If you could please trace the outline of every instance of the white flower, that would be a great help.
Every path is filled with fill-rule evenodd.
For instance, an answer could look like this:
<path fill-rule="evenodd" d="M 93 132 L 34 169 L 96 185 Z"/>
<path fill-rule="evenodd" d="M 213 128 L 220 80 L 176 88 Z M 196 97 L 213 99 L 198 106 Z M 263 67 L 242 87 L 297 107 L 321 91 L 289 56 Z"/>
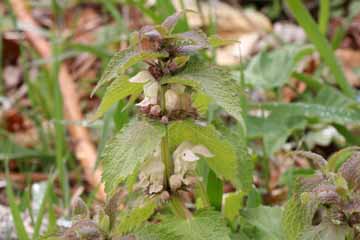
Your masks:
<path fill-rule="evenodd" d="M 173 154 L 174 164 L 174 173 L 182 177 L 183 178 L 186 174 L 186 173 L 190 171 L 194 171 L 196 167 L 196 161 L 200 159 L 199 155 L 205 157 L 212 157 L 214 156 L 205 146 L 201 145 L 194 145 L 191 143 L 186 141 L 182 143 L 181 143 L 174 152 Z"/>
<path fill-rule="evenodd" d="M 158 100 L 158 93 L 160 88 L 159 84 L 152 75 L 148 71 L 144 70 L 145 71 L 141 71 L 133 77 L 129 79 L 129 82 L 136 83 L 145 83 L 144 88 L 143 86 L 144 92 L 144 99 L 136 105 L 141 107 L 145 107 L 151 105 L 157 104 Z"/>
<path fill-rule="evenodd" d="M 182 100 L 185 96 L 185 86 L 180 84 L 172 84 L 165 94 L 166 110 L 170 112 L 176 110 L 182 109 Z"/>
<path fill-rule="evenodd" d="M 167 111 L 171 112 L 175 110 L 179 109 L 180 105 L 180 98 L 178 94 L 173 90 L 172 89 L 168 89 L 165 94 L 165 98 L 166 108 Z"/>
<path fill-rule="evenodd" d="M 163 163 L 161 159 L 160 151 L 160 147 L 158 147 L 154 153 L 150 156 L 142 167 L 140 172 L 139 175 L 140 182 L 139 182 L 138 186 L 145 189 L 148 189 L 149 194 L 157 193 L 161 191 L 163 189 L 164 173 L 165 168 Z"/>

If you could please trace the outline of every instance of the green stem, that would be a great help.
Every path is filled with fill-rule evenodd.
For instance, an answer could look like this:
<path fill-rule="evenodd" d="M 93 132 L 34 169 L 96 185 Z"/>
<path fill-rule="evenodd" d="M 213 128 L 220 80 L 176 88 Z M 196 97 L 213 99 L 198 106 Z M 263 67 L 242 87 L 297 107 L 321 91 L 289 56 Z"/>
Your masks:
<path fill-rule="evenodd" d="M 165 136 L 162 138 L 161 143 L 161 155 L 162 161 L 165 167 L 164 176 L 164 188 L 167 189 L 169 185 L 169 179 L 171 175 L 173 167 L 172 161 L 170 156 L 168 138 L 168 127 L 166 123 L 165 126 Z M 166 85 L 160 87 L 160 102 L 161 112 L 164 117 L 166 114 L 166 107 L 165 94 L 167 87 Z"/>

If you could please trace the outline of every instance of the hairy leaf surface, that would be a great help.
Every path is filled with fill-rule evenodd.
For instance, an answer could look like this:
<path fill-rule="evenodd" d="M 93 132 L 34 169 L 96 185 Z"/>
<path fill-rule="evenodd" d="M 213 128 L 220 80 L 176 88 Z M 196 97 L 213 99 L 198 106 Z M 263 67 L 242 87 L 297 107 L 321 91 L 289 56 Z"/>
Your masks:
<path fill-rule="evenodd" d="M 101 158 L 103 162 L 104 171 L 102 176 L 105 183 L 105 188 L 107 192 L 111 194 L 115 190 L 117 185 L 130 175 L 132 174 L 138 164 L 142 163 L 147 156 L 149 155 L 159 146 L 161 139 L 165 132 L 162 126 L 153 124 L 144 120 L 140 120 L 134 119 L 106 145 Z"/>
<path fill-rule="evenodd" d="M 215 211 L 206 210 L 200 211 L 191 218 L 192 219 L 180 220 L 176 219 L 167 221 L 167 223 L 164 223 L 165 227 L 169 228 L 181 236 L 178 240 L 230 240 L 229 236 L 230 232 L 226 225 L 224 220 L 220 213 Z"/>
<path fill-rule="evenodd" d="M 198 90 L 202 91 L 214 100 L 217 104 L 223 108 L 240 122 L 243 128 L 245 129 L 244 121 L 242 117 L 242 113 L 240 97 L 241 91 L 240 87 L 232 80 L 230 72 L 229 72 L 219 67 L 213 65 L 203 64 L 194 60 L 188 63 L 186 69 L 178 74 L 168 78 L 163 79 L 162 83 L 179 83 L 187 85 L 192 87 Z"/>
<path fill-rule="evenodd" d="M 121 219 L 119 224 L 115 228 L 115 234 L 119 234 L 122 235 L 126 233 L 128 233 L 136 229 L 142 225 L 145 221 L 149 219 L 154 212 L 156 208 L 156 205 L 154 201 L 148 200 L 150 201 L 145 202 L 142 206 L 137 207 L 132 210 L 123 217 Z"/>
<path fill-rule="evenodd" d="M 281 223 L 284 233 L 285 239 L 290 240 L 301 240 L 301 237 L 305 229 L 311 225 L 313 216 L 318 205 L 314 202 L 310 201 L 309 203 L 304 203 L 301 199 L 300 194 L 296 193 L 289 199 L 287 203 L 283 212 Z"/>
<path fill-rule="evenodd" d="M 110 109 L 112 105 L 116 103 L 118 101 L 130 95 L 135 95 L 135 96 L 139 95 L 142 91 L 143 87 L 144 84 L 140 83 L 130 83 L 128 77 L 124 75 L 117 77 L 113 82 L 112 82 L 110 86 L 107 87 L 105 94 L 103 97 L 101 102 L 93 119 L 96 119 L 102 117 L 102 115 Z"/>
<path fill-rule="evenodd" d="M 142 61 L 146 60 L 159 58 L 168 56 L 166 52 L 157 52 L 145 51 L 143 52 L 130 48 L 117 53 L 112 57 L 104 71 L 101 78 L 92 92 L 91 96 L 102 86 L 107 83 L 112 81 L 118 76 L 124 74 L 126 70 L 135 64 Z"/>

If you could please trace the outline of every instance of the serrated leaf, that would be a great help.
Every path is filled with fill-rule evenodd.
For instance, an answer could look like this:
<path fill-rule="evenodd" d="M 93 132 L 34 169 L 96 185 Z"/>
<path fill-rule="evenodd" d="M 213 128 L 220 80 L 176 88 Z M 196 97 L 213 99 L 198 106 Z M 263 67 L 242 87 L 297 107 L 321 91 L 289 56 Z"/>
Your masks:
<path fill-rule="evenodd" d="M 134 119 L 106 145 L 101 157 L 103 164 L 104 171 L 103 172 L 102 178 L 105 183 L 105 190 L 111 195 L 116 188 L 117 185 L 131 175 L 137 166 L 144 161 L 145 158 L 155 150 L 155 148 L 159 146 L 161 139 L 165 132 L 163 126 L 153 124 L 144 120 L 140 120 Z"/>
<path fill-rule="evenodd" d="M 260 206 L 256 208 L 249 208 L 242 212 L 242 215 L 245 217 L 246 221 L 255 226 L 266 235 L 266 239 L 273 240 L 284 240 L 281 224 L 282 208 L 280 207 L 276 207 Z"/>
<path fill-rule="evenodd" d="M 116 103 L 118 101 L 130 95 L 135 95 L 135 96 L 139 95 L 142 91 L 144 83 L 130 83 L 128 77 L 124 75 L 118 77 L 112 82 L 110 86 L 108 86 L 100 104 L 97 110 L 97 111 L 92 119 L 94 120 L 99 118 L 106 112 L 110 109 L 112 105 Z"/>
<path fill-rule="evenodd" d="M 215 156 L 211 158 L 206 158 L 209 167 L 215 172 L 217 176 L 231 181 L 236 187 L 241 188 L 240 173 L 239 164 L 234 146 L 219 133 L 212 125 L 205 126 L 200 126 L 188 121 L 177 121 L 169 125 L 169 139 L 170 149 L 173 150 L 184 141 L 189 141 L 195 144 L 201 144 L 207 147 Z"/>
<path fill-rule="evenodd" d="M 144 227 L 140 229 L 137 230 L 134 234 L 136 238 L 136 240 L 180 240 L 181 236 L 176 233 L 171 229 L 169 229 L 165 226 L 161 224 L 149 224 Z"/>
<path fill-rule="evenodd" d="M 211 65 L 203 64 L 197 61 L 190 61 L 184 71 L 171 77 L 163 79 L 162 83 L 179 83 L 187 85 L 192 87 L 203 92 L 214 100 L 217 104 L 223 108 L 230 114 L 239 121 L 245 131 L 245 126 L 244 121 L 242 115 L 241 103 L 240 99 L 241 89 L 233 80 L 230 73 L 219 67 Z"/>
<path fill-rule="evenodd" d="M 303 233 L 305 229 L 311 225 L 313 216 L 318 205 L 314 202 L 304 203 L 301 201 L 300 194 L 296 193 L 289 199 L 287 203 L 283 212 L 281 223 L 284 233 L 285 239 L 290 240 L 300 240 L 303 238 L 300 238 Z"/>
<path fill-rule="evenodd" d="M 146 60 L 166 57 L 169 55 L 165 52 L 159 52 L 143 51 L 143 52 L 130 48 L 122 51 L 115 54 L 110 60 L 101 77 L 93 91 L 91 95 L 93 95 L 99 88 L 105 84 L 110 82 L 119 76 L 124 74 L 126 70 L 137 63 Z"/>
<path fill-rule="evenodd" d="M 238 160 L 239 170 L 239 180 L 241 184 L 241 189 L 244 193 L 248 193 L 251 191 L 253 182 L 253 177 L 254 163 L 248 151 L 246 140 L 246 136 L 241 127 L 240 124 L 237 123 L 231 126 L 217 126 L 218 128 L 224 135 L 232 144 L 235 148 Z"/>
<path fill-rule="evenodd" d="M 360 111 L 352 109 L 342 108 L 333 107 L 320 105 L 319 104 L 305 103 L 297 102 L 299 103 L 268 103 L 260 104 L 260 108 L 263 108 L 272 111 L 276 110 L 280 110 L 289 115 L 298 116 L 303 116 L 309 118 L 315 118 L 327 123 L 350 124 L 352 123 L 357 124 L 360 122 Z"/>
<path fill-rule="evenodd" d="M 122 235 L 126 233 L 128 233 L 136 229 L 142 225 L 145 221 L 149 219 L 154 212 L 156 208 L 156 204 L 154 201 L 150 200 L 143 204 L 143 206 L 139 206 L 132 210 L 123 217 L 120 219 L 120 223 L 116 226 L 115 227 L 114 234 L 117 235 Z"/>
<path fill-rule="evenodd" d="M 280 87 L 284 85 L 288 80 L 292 72 L 296 66 L 296 55 L 301 49 L 297 46 L 287 46 L 282 48 L 275 50 L 271 52 L 262 52 L 257 55 L 251 60 L 244 73 L 245 75 L 245 81 L 255 87 L 259 88 L 270 89 L 276 87 Z"/>
<path fill-rule="evenodd" d="M 224 220 L 220 213 L 215 211 L 206 210 L 204 211 L 200 211 L 191 218 L 182 220 L 176 219 L 167 221 L 163 226 L 172 230 L 176 233 L 181 236 L 178 240 L 230 240 L 230 232 L 226 225 Z"/>

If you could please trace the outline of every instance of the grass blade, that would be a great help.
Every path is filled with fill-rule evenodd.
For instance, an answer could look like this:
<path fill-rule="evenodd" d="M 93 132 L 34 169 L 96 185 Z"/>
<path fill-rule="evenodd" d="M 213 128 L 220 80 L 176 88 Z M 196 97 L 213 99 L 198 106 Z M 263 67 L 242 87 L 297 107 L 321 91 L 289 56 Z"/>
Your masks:
<path fill-rule="evenodd" d="M 40 230 L 45 213 L 46 209 L 46 207 L 49 203 L 50 206 L 52 200 L 51 197 L 51 193 L 52 187 L 54 180 L 57 175 L 56 173 L 52 174 L 51 175 L 47 182 L 45 194 L 41 202 L 41 203 L 38 215 L 37 216 L 34 228 L 34 232 L 32 238 L 35 240 L 39 239 Z"/>
<path fill-rule="evenodd" d="M 319 31 L 324 35 L 326 35 L 327 31 L 328 24 L 330 15 L 330 1 L 328 0 L 320 0 L 319 18 Z"/>
<path fill-rule="evenodd" d="M 316 47 L 325 63 L 330 69 L 335 78 L 337 83 L 340 87 L 344 94 L 350 97 L 354 98 L 354 93 L 351 87 L 348 83 L 342 70 L 338 62 L 337 61 L 331 46 L 324 36 L 320 32 L 317 25 L 305 7 L 300 0 L 286 0 L 287 5 L 298 22 L 305 31 L 307 35 L 310 40 Z"/>
<path fill-rule="evenodd" d="M 60 50 L 58 46 L 58 43 L 54 42 L 58 38 L 54 38 L 52 44 L 52 48 L 54 59 L 51 71 L 53 81 L 54 81 L 53 88 L 54 86 L 54 101 L 55 105 L 54 109 L 55 129 L 55 137 L 56 157 L 57 169 L 59 173 L 59 177 L 62 190 L 64 194 L 64 203 L 66 209 L 69 206 L 70 196 L 66 167 L 65 160 L 65 128 L 61 122 L 64 118 L 63 117 L 63 101 L 62 96 L 60 90 L 59 81 L 58 77 L 60 64 L 58 56 L 60 55 Z"/>
<path fill-rule="evenodd" d="M 30 239 L 25 229 L 25 227 L 22 220 L 20 211 L 16 203 L 16 201 L 13 190 L 9 174 L 9 170 L 6 161 L 6 170 L 5 168 L 6 176 L 6 192 L 7 198 L 9 203 L 15 229 L 19 240 L 30 240 Z"/>

